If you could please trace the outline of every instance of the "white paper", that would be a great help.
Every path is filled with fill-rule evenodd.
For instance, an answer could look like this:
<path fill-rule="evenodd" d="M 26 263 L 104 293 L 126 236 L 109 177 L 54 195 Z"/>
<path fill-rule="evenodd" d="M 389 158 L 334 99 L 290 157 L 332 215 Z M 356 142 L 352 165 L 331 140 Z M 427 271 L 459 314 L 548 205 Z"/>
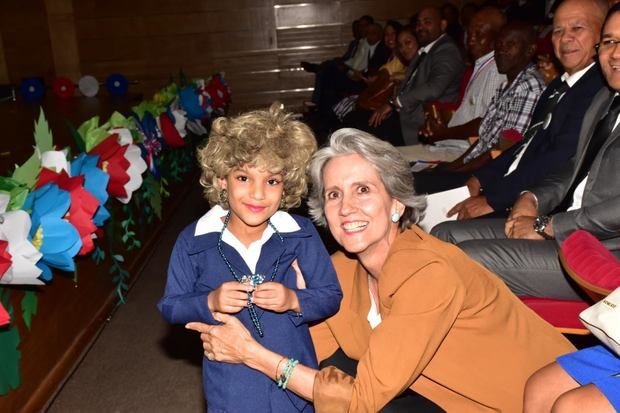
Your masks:
<path fill-rule="evenodd" d="M 423 229 L 428 232 L 436 225 L 442 222 L 452 220 L 456 220 L 458 214 L 456 214 L 451 217 L 446 216 L 447 212 L 456 204 L 470 197 L 468 186 L 464 186 L 458 188 L 433 194 L 426 195 L 427 205 L 423 219 L 417 224 Z"/>

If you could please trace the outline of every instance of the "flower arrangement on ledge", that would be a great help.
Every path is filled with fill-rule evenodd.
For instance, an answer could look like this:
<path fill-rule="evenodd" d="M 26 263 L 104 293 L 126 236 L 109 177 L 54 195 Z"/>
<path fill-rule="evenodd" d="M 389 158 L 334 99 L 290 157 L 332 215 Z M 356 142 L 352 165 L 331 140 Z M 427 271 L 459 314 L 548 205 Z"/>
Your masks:
<path fill-rule="evenodd" d="M 113 250 L 112 237 L 119 239 L 127 252 L 142 246 L 135 232 L 137 218 L 133 216 L 133 209 L 141 211 L 141 218 L 151 223 L 155 216 L 161 219 L 161 201 L 169 194 L 166 188 L 169 180 L 179 182 L 194 165 L 193 145 L 188 144 L 188 134 L 200 137 L 206 135 L 208 122 L 212 117 L 224 114 L 230 102 L 230 90 L 221 73 L 208 79 L 186 83 L 182 74 L 180 86 L 173 82 L 155 94 L 152 100 L 144 101 L 134 107 L 128 117 L 116 112 L 103 124 L 97 115 L 76 128 L 69 125 L 79 153 L 72 157 L 69 148 L 59 149 L 54 146 L 53 137 L 42 109 L 34 131 L 35 151 L 26 162 L 16 168 L 10 177 L 0 177 L 0 397 L 20 385 L 20 335 L 14 322 L 16 310 L 11 303 L 9 285 L 47 286 L 52 280 L 54 270 L 72 272 L 77 283 L 76 257 L 89 255 L 98 265 L 106 258 L 106 248 L 112 263 L 110 270 L 119 302 L 123 304 L 128 286 L 129 272 L 123 268 L 124 256 Z M 26 288 L 20 304 L 21 316 L 27 329 L 31 327 L 32 318 L 37 312 L 37 288 Z M 122 203 L 123 218 L 114 217 L 109 204 L 111 197 Z M 103 242 L 104 234 L 108 238 L 107 249 Z M 120 225 L 121 234 L 114 230 Z"/>

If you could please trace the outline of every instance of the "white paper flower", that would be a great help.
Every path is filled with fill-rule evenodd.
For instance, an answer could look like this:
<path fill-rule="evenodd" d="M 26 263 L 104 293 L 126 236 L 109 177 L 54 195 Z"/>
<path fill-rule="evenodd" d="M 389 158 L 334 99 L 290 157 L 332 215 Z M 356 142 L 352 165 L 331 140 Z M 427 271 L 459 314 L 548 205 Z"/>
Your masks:
<path fill-rule="evenodd" d="M 117 142 L 122 146 L 127 146 L 124 156 L 130 164 L 129 168 L 126 171 L 130 178 L 128 182 L 124 186 L 128 197 L 116 197 L 120 202 L 127 204 L 130 200 L 133 192 L 141 186 L 143 181 L 142 174 L 147 169 L 147 165 L 141 155 L 141 151 L 139 147 L 133 143 L 133 138 L 129 129 L 123 128 L 116 128 L 109 131 L 110 134 L 117 133 L 119 137 Z"/>
<path fill-rule="evenodd" d="M 28 239 L 28 235 L 31 228 L 31 224 L 30 215 L 21 209 L 0 214 L 0 239 L 8 242 L 8 246 L 7 250 L 11 255 L 12 261 L 12 265 L 0 279 L 0 284 L 16 284 L 43 285 L 44 283 L 38 278 L 42 271 L 36 265 L 42 255 Z"/>

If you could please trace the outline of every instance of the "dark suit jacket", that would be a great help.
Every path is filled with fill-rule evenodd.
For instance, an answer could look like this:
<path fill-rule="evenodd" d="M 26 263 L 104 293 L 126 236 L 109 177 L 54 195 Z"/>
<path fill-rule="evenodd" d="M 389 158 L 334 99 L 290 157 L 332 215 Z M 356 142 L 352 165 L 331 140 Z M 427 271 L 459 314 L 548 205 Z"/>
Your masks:
<path fill-rule="evenodd" d="M 620 184 L 618 184 L 618 165 L 620 165 L 620 128 L 616 127 L 597 154 L 590 168 L 580 209 L 553 214 L 552 224 L 556 240 L 559 244 L 576 229 L 585 229 L 601 240 L 611 249 L 618 249 L 620 242 Z M 595 96 L 584 118 L 576 154 L 566 165 L 554 174 L 547 176 L 538 185 L 531 189 L 538 199 L 538 213 L 548 214 L 561 204 L 575 179 L 596 124 L 609 110 L 615 91 L 605 87 Z"/>
<path fill-rule="evenodd" d="M 399 87 L 397 95 L 402 106 L 400 113 L 400 123 L 405 144 L 417 143 L 418 130 L 424 121 L 423 103 L 433 101 L 449 102 L 458 100 L 461 79 L 464 69 L 464 63 L 458 47 L 449 36 L 443 35 L 433 46 L 417 69 L 417 73 L 411 82 L 407 82 L 419 56 L 412 60 L 405 75 L 405 80 Z"/>
<path fill-rule="evenodd" d="M 382 40 L 377 45 L 374 52 L 369 61 L 367 71 L 375 71 L 379 69 L 383 65 L 386 63 L 390 55 L 390 51 Z"/>
<path fill-rule="evenodd" d="M 575 153 L 582 123 L 585 113 L 595 95 L 603 87 L 604 82 L 599 65 L 595 64 L 569 89 L 555 107 L 552 113 L 551 122 L 546 129 L 540 127 L 522 157 L 516 170 L 509 175 L 504 177 L 510 166 L 521 149 L 521 145 L 515 145 L 481 169 L 474 173 L 480 182 L 488 203 L 497 212 L 504 211 L 512 206 L 522 191 L 534 185 L 543 177 L 560 169 Z M 545 110 L 545 104 L 549 95 L 554 91 L 561 82 L 560 76 L 546 88 L 537 104 L 533 118 L 537 118 L 537 112 Z"/>

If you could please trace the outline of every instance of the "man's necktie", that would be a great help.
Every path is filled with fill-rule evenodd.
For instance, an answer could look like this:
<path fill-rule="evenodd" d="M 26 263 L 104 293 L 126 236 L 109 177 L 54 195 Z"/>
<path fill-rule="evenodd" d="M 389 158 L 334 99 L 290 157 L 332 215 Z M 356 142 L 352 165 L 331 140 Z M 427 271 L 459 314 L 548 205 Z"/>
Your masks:
<path fill-rule="evenodd" d="M 529 126 L 528 130 L 525 132 L 523 142 L 526 143 L 534 136 L 541 126 L 546 128 L 551 121 L 553 111 L 560 99 L 569 88 L 568 84 L 564 80 L 548 97 L 542 109 L 535 112 Z"/>
<path fill-rule="evenodd" d="M 568 203 L 568 207 L 572 202 L 573 194 L 578 185 L 585 179 L 589 172 L 593 162 L 603 145 L 613 131 L 615 124 L 620 113 L 620 96 L 615 96 L 607 113 L 597 124 L 587 147 L 578 171 L 564 200 L 564 203 Z"/>
<path fill-rule="evenodd" d="M 401 90 L 403 90 L 411 83 L 417 72 L 418 68 L 428 53 L 422 51 L 414 63 L 411 71 L 408 78 Z"/>

